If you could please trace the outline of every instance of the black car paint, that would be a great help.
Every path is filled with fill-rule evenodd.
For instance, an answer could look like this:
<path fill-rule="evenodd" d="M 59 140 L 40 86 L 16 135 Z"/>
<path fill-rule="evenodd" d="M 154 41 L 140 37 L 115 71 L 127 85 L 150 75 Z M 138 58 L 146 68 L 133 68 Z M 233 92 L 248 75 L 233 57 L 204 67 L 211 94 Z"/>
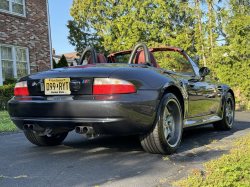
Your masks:
<path fill-rule="evenodd" d="M 147 132 L 151 127 L 154 121 L 159 103 L 164 93 L 169 92 L 173 89 L 178 92 L 181 100 L 183 100 L 182 106 L 183 114 L 185 120 L 192 118 L 199 120 L 202 118 L 208 118 L 210 114 L 217 114 L 221 119 L 223 115 L 223 110 L 225 103 L 225 94 L 229 91 L 233 93 L 230 87 L 219 83 L 207 77 L 203 79 L 198 75 L 199 69 L 193 61 L 187 55 L 194 69 L 194 75 L 183 75 L 165 70 L 144 65 L 126 64 L 96 64 L 95 66 L 86 68 L 61 68 L 29 75 L 20 79 L 19 81 L 27 81 L 31 96 L 28 96 L 31 100 L 24 100 L 27 96 L 17 96 L 11 99 L 8 103 L 8 111 L 14 123 L 22 130 L 24 124 L 38 124 L 42 127 L 47 128 L 58 128 L 67 131 L 72 130 L 77 126 L 92 126 L 98 134 L 138 134 Z M 118 78 L 133 83 L 138 92 L 131 94 L 117 94 L 116 97 L 109 99 L 105 98 L 102 100 L 96 96 L 92 96 L 92 87 L 93 77 L 101 77 Z M 83 84 L 78 92 L 72 92 L 70 96 L 45 96 L 43 92 L 39 89 L 39 83 L 43 83 L 45 78 L 64 78 L 66 77 L 80 81 L 83 79 L 90 79 L 90 83 L 87 88 L 87 92 Z M 191 115 L 192 102 L 199 102 L 202 101 L 211 101 L 217 104 L 209 113 L 203 113 L 207 111 L 201 111 L 201 114 Z M 215 94 L 215 98 L 207 97 L 207 94 Z M 192 92 L 197 92 L 196 96 Z"/>

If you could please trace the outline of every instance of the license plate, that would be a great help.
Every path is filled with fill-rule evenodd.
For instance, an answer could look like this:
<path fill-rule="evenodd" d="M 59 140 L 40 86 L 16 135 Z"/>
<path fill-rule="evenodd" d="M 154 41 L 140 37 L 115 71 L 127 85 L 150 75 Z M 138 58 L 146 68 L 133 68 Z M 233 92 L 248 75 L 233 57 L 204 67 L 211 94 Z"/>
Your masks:
<path fill-rule="evenodd" d="M 70 78 L 56 78 L 52 79 L 45 79 L 45 86 L 44 84 L 45 90 L 44 88 L 45 92 L 45 95 L 69 95 L 71 94 L 70 87 Z"/>

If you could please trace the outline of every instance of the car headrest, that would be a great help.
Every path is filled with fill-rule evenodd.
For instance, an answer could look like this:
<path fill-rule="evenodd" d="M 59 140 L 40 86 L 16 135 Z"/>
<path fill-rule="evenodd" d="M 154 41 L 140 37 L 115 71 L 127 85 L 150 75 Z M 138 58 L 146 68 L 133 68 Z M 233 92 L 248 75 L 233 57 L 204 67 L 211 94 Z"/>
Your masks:
<path fill-rule="evenodd" d="M 106 59 L 104 55 L 100 53 L 96 53 L 97 62 L 95 63 L 107 63 Z M 92 64 L 92 60 L 91 55 L 88 59 L 87 65 L 88 64 Z"/>
<path fill-rule="evenodd" d="M 136 64 L 145 63 L 145 59 L 144 52 L 143 50 L 139 51 L 138 51 L 135 58 L 135 62 L 134 63 Z M 152 52 L 149 51 L 151 60 L 151 64 L 152 63 L 154 67 L 161 68 L 157 63 L 154 56 Z"/>

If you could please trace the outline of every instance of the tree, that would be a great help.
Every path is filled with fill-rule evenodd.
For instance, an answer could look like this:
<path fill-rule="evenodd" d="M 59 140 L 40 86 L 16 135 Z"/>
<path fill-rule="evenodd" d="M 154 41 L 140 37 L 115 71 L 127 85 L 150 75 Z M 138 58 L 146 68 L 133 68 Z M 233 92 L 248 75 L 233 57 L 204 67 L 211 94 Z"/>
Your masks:
<path fill-rule="evenodd" d="M 63 67 L 68 67 L 68 63 L 65 56 L 63 54 L 62 56 L 58 63 L 56 67 L 58 68 Z"/>
<path fill-rule="evenodd" d="M 106 57 L 108 54 L 108 52 L 102 44 L 102 43 L 104 40 L 102 36 L 99 36 L 95 30 L 85 23 L 83 21 L 69 20 L 67 26 L 69 30 L 69 34 L 68 39 L 70 44 L 74 46 L 75 46 L 75 50 L 79 52 L 79 55 L 82 55 L 81 54 L 86 47 L 90 47 L 94 48 L 97 52 L 104 54 Z M 91 29 L 91 33 L 90 31 Z"/>
<path fill-rule="evenodd" d="M 73 0 L 73 4 L 70 13 L 74 20 L 68 22 L 68 27 L 70 30 L 70 35 L 69 37 L 71 44 L 77 46 L 79 52 L 79 45 L 81 49 L 87 46 L 93 46 L 96 50 L 103 51 L 107 54 L 113 52 L 133 48 L 136 43 L 141 42 L 145 42 L 149 47 L 156 46 L 166 46 L 170 45 L 175 46 L 184 46 L 184 50 L 193 50 L 192 34 L 188 27 L 193 25 L 193 21 L 190 15 L 191 11 L 185 9 L 184 6 L 188 6 L 187 0 L 175 0 L 161 0 L 151 1 L 147 0 L 133 1 L 128 0 L 118 1 L 101 1 L 85 0 L 84 2 L 81 0 Z M 101 50 L 103 46 L 105 50 Z M 180 9 L 180 4 L 182 4 Z"/>
<path fill-rule="evenodd" d="M 227 16 L 224 16 L 223 21 L 223 29 L 225 33 L 225 45 L 217 48 L 221 55 L 217 57 L 217 62 L 215 66 L 215 70 L 217 75 L 221 80 L 221 81 L 231 85 L 234 89 L 238 89 L 244 96 L 247 103 L 250 99 L 250 45 L 249 46 L 250 38 L 250 3 L 243 0 L 229 0 L 228 4 L 229 8 L 227 12 Z M 238 98 L 237 101 L 243 100 L 243 98 Z"/>
<path fill-rule="evenodd" d="M 70 66 L 74 66 L 73 62 L 72 61 Z"/>
<path fill-rule="evenodd" d="M 199 53 L 202 57 L 203 63 L 205 68 L 207 66 L 205 54 L 204 36 L 204 31 L 202 27 L 202 21 L 201 23 L 202 15 L 202 14 L 200 6 L 199 0 L 195 0 L 195 4 L 197 19 L 197 25 L 196 30 L 197 40 L 196 38 L 198 45 L 197 49 L 201 48 L 202 49 L 198 50 L 198 55 Z"/>
<path fill-rule="evenodd" d="M 57 65 L 54 59 L 53 60 L 53 69 L 57 68 Z"/>

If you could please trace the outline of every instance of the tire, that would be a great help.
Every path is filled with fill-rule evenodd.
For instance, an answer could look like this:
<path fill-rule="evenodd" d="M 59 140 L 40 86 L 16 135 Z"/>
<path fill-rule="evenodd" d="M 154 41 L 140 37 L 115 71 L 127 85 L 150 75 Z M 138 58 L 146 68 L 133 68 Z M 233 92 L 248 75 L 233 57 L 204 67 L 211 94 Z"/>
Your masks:
<path fill-rule="evenodd" d="M 27 139 L 32 143 L 39 146 L 54 146 L 58 145 L 67 137 L 68 133 L 69 132 L 59 133 L 57 134 L 53 134 L 49 136 L 48 135 L 44 136 L 39 136 L 34 133 L 35 132 L 29 131 L 25 131 L 24 133 Z"/>
<path fill-rule="evenodd" d="M 140 135 L 141 144 L 145 151 L 150 153 L 161 154 L 171 154 L 175 152 L 179 145 L 181 141 L 183 129 L 183 123 L 182 110 L 179 102 L 176 96 L 172 93 L 168 93 L 163 96 L 159 105 L 159 106 L 154 123 L 150 130 L 147 133 Z"/>
<path fill-rule="evenodd" d="M 219 130 L 224 131 L 229 130 L 233 127 L 235 114 L 235 103 L 232 94 L 228 92 L 226 95 L 226 102 L 224 106 L 223 117 L 223 119 L 219 121 L 213 123 L 213 125 L 216 130 Z"/>

